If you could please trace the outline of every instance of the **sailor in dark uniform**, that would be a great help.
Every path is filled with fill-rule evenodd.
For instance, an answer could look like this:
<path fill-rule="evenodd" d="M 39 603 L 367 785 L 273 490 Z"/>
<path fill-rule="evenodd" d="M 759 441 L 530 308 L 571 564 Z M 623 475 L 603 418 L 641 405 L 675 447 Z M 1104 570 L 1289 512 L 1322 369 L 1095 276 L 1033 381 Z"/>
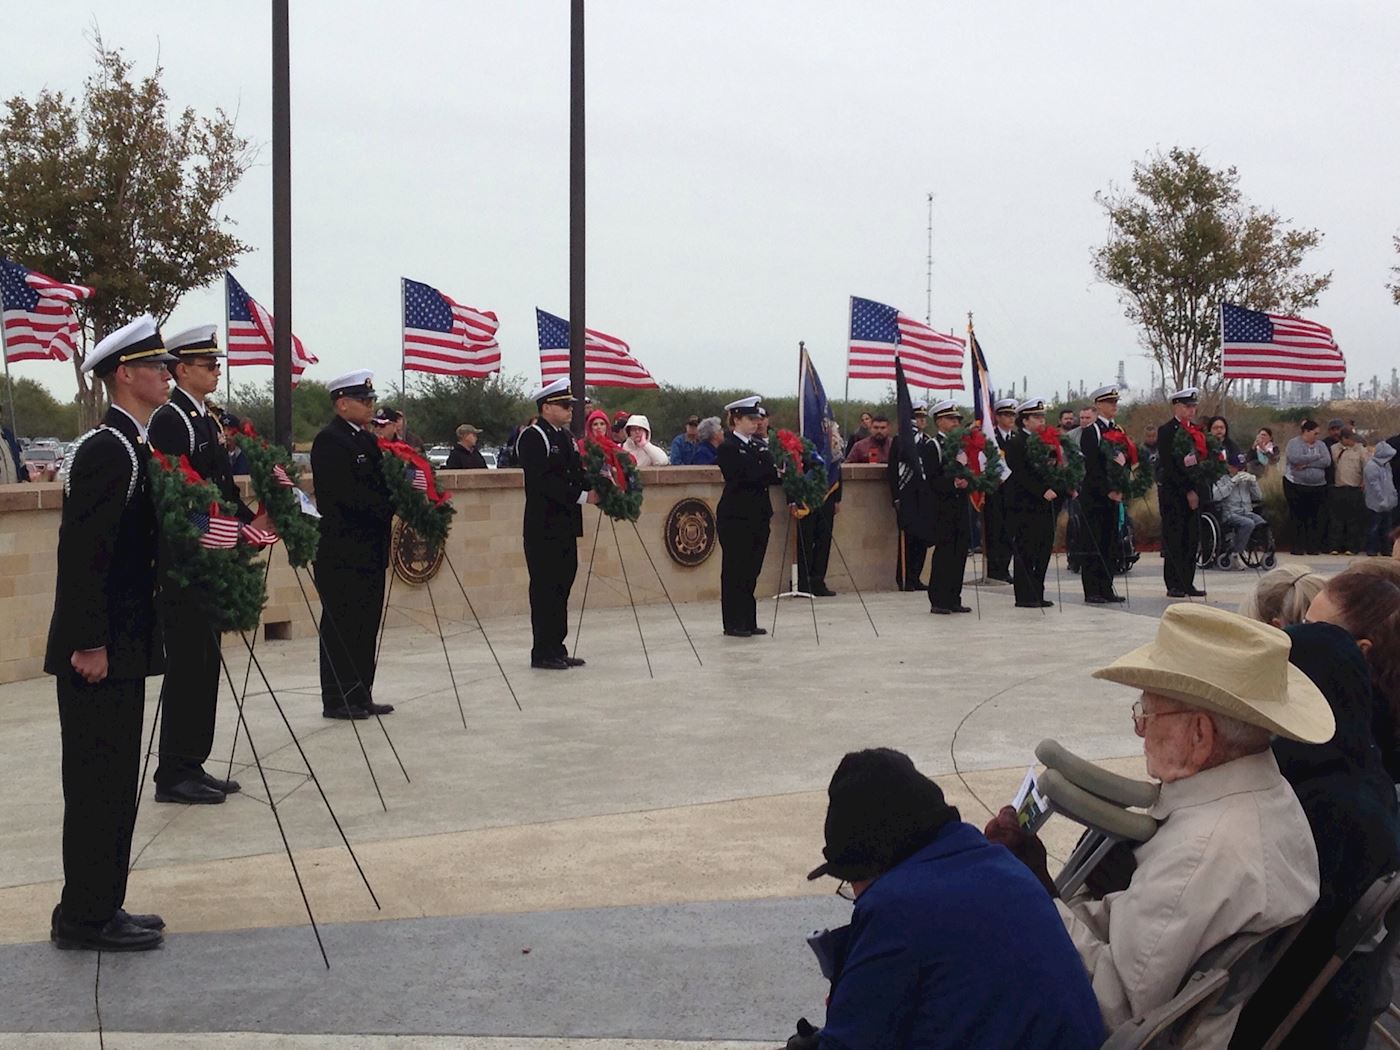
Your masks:
<path fill-rule="evenodd" d="M 1092 395 L 1096 412 L 1096 420 L 1080 428 L 1079 440 L 1084 457 L 1085 475 L 1079 503 L 1083 521 L 1080 531 L 1082 549 L 1081 579 L 1085 602 L 1089 604 L 1121 603 L 1125 600 L 1113 590 L 1112 552 L 1118 540 L 1118 519 L 1123 493 L 1110 489 L 1106 466 L 1103 434 L 1121 429 L 1114 421 L 1120 396 L 1118 386 L 1110 384 L 1096 389 Z"/>
<path fill-rule="evenodd" d="M 1054 604 L 1044 598 L 1044 582 L 1053 544 L 1056 500 L 1070 494 L 1052 489 L 1049 479 L 1037 473 L 1028 453 L 1029 437 L 1043 431 L 1046 424 L 1045 399 L 1035 398 L 1019 403 L 1016 415 L 1017 429 L 1003 448 L 1009 473 L 1002 486 L 1015 559 L 1014 585 L 1016 606 L 1020 608 L 1046 608 Z"/>
<path fill-rule="evenodd" d="M 371 370 L 357 370 L 331 380 L 329 391 L 336 417 L 315 437 L 310 455 L 317 507 L 321 516 L 319 541 L 312 574 L 322 603 L 320 630 L 320 671 L 323 717 L 335 719 L 359 719 L 392 713 L 394 706 L 373 702 L 377 641 L 382 614 L 393 507 L 382 471 L 382 453 L 369 427 L 376 399 Z"/>
<path fill-rule="evenodd" d="M 934 405 L 933 414 L 937 431 L 922 449 L 925 474 L 934 497 L 935 516 L 933 546 L 928 591 L 932 613 L 942 615 L 953 613 L 971 613 L 971 608 L 961 603 L 961 592 L 971 534 L 968 498 L 968 480 L 954 475 L 957 464 L 966 465 L 966 451 L 953 446 L 946 433 L 960 425 L 962 416 L 953 400 L 943 400 Z"/>
<path fill-rule="evenodd" d="M 158 765 L 154 776 L 156 801 L 204 804 L 223 803 L 226 795 L 241 790 L 236 781 L 218 779 L 203 769 L 213 744 L 220 671 L 220 636 L 195 598 L 184 589 L 166 588 L 160 593 L 160 608 L 167 667 L 160 696 L 161 726 Z M 251 524 L 257 516 L 242 500 L 232 477 L 229 456 L 224 446 L 221 422 L 212 415 L 205 401 L 217 387 L 221 369 L 215 325 L 204 325 L 165 339 L 166 349 L 176 359 L 169 367 L 175 381 L 169 400 L 149 418 L 149 443 L 173 462 L 185 455 L 196 472 L 219 489 L 222 498 L 236 507 L 238 520 Z"/>
<path fill-rule="evenodd" d="M 986 560 L 985 573 L 987 580 L 1002 583 L 1011 583 L 1012 542 L 1007 520 L 1005 485 L 1001 485 L 986 497 L 983 506 L 983 542 Z M 996 442 L 1004 458 L 1007 444 L 1015 431 L 1018 403 L 1015 398 L 997 399 L 993 407 L 995 417 L 994 434 Z"/>
<path fill-rule="evenodd" d="M 524 471 L 525 503 L 522 528 L 525 558 L 528 570 L 532 633 L 531 666 L 538 669 L 565 670 L 585 664 L 583 659 L 569 655 L 565 642 L 567 634 L 567 605 L 578 567 L 577 539 L 582 535 L 582 506 L 599 502 L 598 494 L 590 490 L 576 442 L 568 430 L 575 400 L 567 377 L 546 384 L 532 394 L 538 409 L 538 420 L 521 430 L 515 446 L 517 461 Z"/>
<path fill-rule="evenodd" d="M 721 594 L 723 628 L 725 636 L 744 637 L 767 634 L 766 629 L 758 626 L 754 594 L 769 540 L 772 509 L 769 487 L 780 482 L 773 459 L 757 437 L 760 417 L 759 396 L 747 397 L 726 405 L 731 429 L 717 451 L 717 462 L 726 483 L 716 511 L 718 539 L 722 549 Z"/>
<path fill-rule="evenodd" d="M 156 915 L 131 915 L 123 910 L 139 789 L 141 736 L 146 676 L 162 672 L 161 648 L 154 604 L 157 549 L 157 520 L 146 474 L 150 456 L 144 421 L 167 399 L 168 361 L 155 320 L 146 315 L 106 337 L 88 353 L 82 368 L 103 382 L 111 405 L 101 425 L 80 439 L 68 454 L 63 473 L 64 497 L 58 543 L 56 592 L 43 669 L 56 678 L 62 745 L 64 887 L 52 917 L 51 938 L 59 948 L 133 952 L 160 946 L 164 922 Z"/>
<path fill-rule="evenodd" d="M 927 589 L 922 577 L 929 544 L 908 526 L 907 515 L 908 508 L 901 505 L 905 486 L 919 482 L 912 474 L 912 468 L 902 461 L 899 435 L 895 435 L 890 442 L 887 478 L 892 500 L 895 506 L 898 532 L 895 573 L 896 587 L 902 591 L 921 591 Z M 928 409 L 926 401 L 918 400 L 911 404 L 916 454 L 921 454 L 925 443 L 930 440 L 926 432 Z"/>
<path fill-rule="evenodd" d="M 1161 518 L 1164 580 L 1168 598 L 1203 597 L 1207 592 L 1195 586 L 1196 561 L 1199 544 L 1200 496 L 1188 473 L 1188 468 L 1196 465 L 1197 458 L 1194 452 L 1184 456 L 1176 448 L 1176 437 L 1185 425 L 1194 421 L 1198 400 L 1197 387 L 1188 387 L 1170 394 L 1173 418 L 1158 428 L 1157 445 L 1159 458 L 1158 481 L 1158 499 Z"/>

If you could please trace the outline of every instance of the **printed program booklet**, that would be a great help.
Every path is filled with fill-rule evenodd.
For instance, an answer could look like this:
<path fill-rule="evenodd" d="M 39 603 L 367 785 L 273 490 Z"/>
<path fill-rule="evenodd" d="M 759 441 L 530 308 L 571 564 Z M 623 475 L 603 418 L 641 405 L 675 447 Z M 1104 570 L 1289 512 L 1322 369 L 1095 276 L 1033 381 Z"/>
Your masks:
<path fill-rule="evenodd" d="M 1039 792 L 1035 769 L 1031 767 L 1027 771 L 1012 803 L 1017 815 L 1020 825 L 1033 834 L 1046 822 L 1051 814 L 1050 802 Z"/>

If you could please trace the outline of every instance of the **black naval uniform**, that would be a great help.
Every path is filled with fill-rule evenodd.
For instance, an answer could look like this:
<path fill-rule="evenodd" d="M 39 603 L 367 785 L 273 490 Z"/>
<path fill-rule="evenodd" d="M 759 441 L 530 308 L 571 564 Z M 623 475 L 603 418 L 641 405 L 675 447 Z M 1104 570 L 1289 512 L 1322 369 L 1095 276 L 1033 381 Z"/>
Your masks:
<path fill-rule="evenodd" d="M 797 520 L 798 545 L 798 590 L 818 596 L 834 596 L 825 579 L 829 566 L 835 515 L 842 496 L 842 486 L 838 479 L 820 508 Z"/>
<path fill-rule="evenodd" d="M 933 495 L 935 515 L 933 535 L 933 552 L 930 564 L 928 594 L 932 609 L 962 611 L 961 593 L 971 535 L 971 523 L 968 498 L 969 488 L 956 488 L 954 473 L 955 458 L 960 449 L 945 447 L 945 437 L 940 431 L 923 444 L 921 451 L 926 478 Z"/>
<path fill-rule="evenodd" d="M 727 632 L 750 634 L 759 631 L 754 594 L 769 540 L 773 510 L 768 487 L 780 483 L 775 465 L 763 442 L 756 437 L 746 441 L 731 430 L 717 450 L 717 463 L 723 475 L 725 486 L 716 511 L 718 538 L 722 549 L 721 594 L 723 628 Z"/>
<path fill-rule="evenodd" d="M 119 408 L 110 407 L 100 428 L 82 442 L 69 461 L 59 534 L 55 601 L 43 669 L 56 678 L 62 745 L 64 885 L 59 912 L 64 923 L 99 930 L 124 904 L 139 785 L 145 677 L 162 672 L 162 659 L 154 600 L 157 548 L 157 520 L 146 474 L 151 452 L 134 420 Z M 73 653 L 106 647 L 109 675 L 99 683 L 89 684 L 70 666 Z"/>
<path fill-rule="evenodd" d="M 926 586 L 921 579 L 929 545 L 916 528 L 911 529 L 908 517 L 914 507 L 922 507 L 922 503 L 912 500 L 909 507 L 903 504 L 903 487 L 900 476 L 900 437 L 896 434 L 891 440 L 887 476 L 892 500 L 896 506 L 896 517 L 899 533 L 896 553 L 895 580 L 897 588 L 902 591 L 923 590 Z M 916 454 L 920 454 L 930 439 L 926 432 L 915 430 Z M 904 485 L 917 483 L 917 479 L 904 479 Z"/>
<path fill-rule="evenodd" d="M 382 453 L 373 434 L 336 417 L 315 436 L 311 456 L 317 507 L 321 515 L 320 538 L 312 573 L 322 602 L 320 671 L 323 712 L 367 710 L 372 701 L 377 643 L 383 603 L 393 505 L 382 471 Z"/>
<path fill-rule="evenodd" d="M 531 662 L 566 660 L 567 605 L 578 567 L 577 539 L 583 534 L 581 498 L 589 487 L 575 440 L 566 429 L 556 427 L 542 419 L 522 430 L 516 444 L 517 461 L 524 470 L 525 502 L 522 527 L 525 556 L 530 579 L 529 587 L 532 633 Z"/>
<path fill-rule="evenodd" d="M 1013 552 L 1011 532 L 1003 486 L 998 486 L 996 490 L 986 496 L 983 505 L 983 546 L 986 560 L 985 575 L 990 579 L 1009 582 Z M 1006 453 L 1007 443 L 1016 432 L 1003 436 L 999 427 L 994 426 L 995 441 L 1004 457 Z"/>
<path fill-rule="evenodd" d="M 1081 429 L 1080 440 L 1085 463 L 1085 476 L 1079 501 L 1083 522 L 1080 532 L 1082 549 L 1081 579 L 1085 600 L 1117 601 L 1117 597 L 1113 589 L 1112 554 L 1117 537 L 1117 517 L 1119 504 L 1108 497 L 1109 483 L 1101 445 L 1104 431 L 1121 429 L 1114 423 L 1097 417 L 1094 423 Z"/>
<path fill-rule="evenodd" d="M 158 764 L 154 777 L 157 788 L 169 788 L 189 779 L 199 780 L 213 743 L 220 668 L 220 637 L 196 598 L 179 589 L 163 588 L 159 597 L 167 667 L 161 691 L 161 727 Z M 171 389 L 170 400 L 153 414 L 149 425 L 149 444 L 175 462 L 182 455 L 187 456 L 193 469 L 218 488 L 223 499 L 235 505 L 240 522 L 254 521 L 255 513 L 243 503 L 231 473 L 229 456 L 221 441 L 222 425 L 177 386 Z"/>
<path fill-rule="evenodd" d="M 1158 428 L 1159 465 L 1158 470 L 1158 496 L 1161 519 L 1164 581 L 1169 595 L 1178 596 L 1193 592 L 1199 543 L 1199 508 L 1192 511 L 1187 502 L 1187 495 L 1194 487 L 1183 461 L 1175 446 L 1176 435 L 1184 428 L 1175 417 Z"/>
<path fill-rule="evenodd" d="M 1046 500 L 1043 493 L 1052 487 L 1048 480 L 1038 475 L 1029 460 L 1028 450 L 1029 432 L 1019 428 L 1003 446 L 1006 463 L 1011 472 L 998 491 L 1005 492 L 1005 505 L 1015 561 L 1013 584 L 1016 604 L 1022 607 L 1039 607 L 1044 601 L 1044 582 L 1053 545 L 1056 501 Z M 1057 499 L 1068 493 L 1056 492 Z"/>

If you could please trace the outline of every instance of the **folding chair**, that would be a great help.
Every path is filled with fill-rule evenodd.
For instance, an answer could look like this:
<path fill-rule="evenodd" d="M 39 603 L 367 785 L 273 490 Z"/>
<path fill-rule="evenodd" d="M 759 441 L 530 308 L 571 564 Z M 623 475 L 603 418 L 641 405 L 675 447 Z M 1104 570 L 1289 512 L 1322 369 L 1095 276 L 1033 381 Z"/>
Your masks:
<path fill-rule="evenodd" d="M 1264 1045 L 1263 1050 L 1276 1050 L 1340 968 L 1361 944 L 1371 939 L 1400 899 L 1400 872 L 1390 872 L 1377 879 L 1363 894 L 1336 932 L 1332 955 Z"/>
<path fill-rule="evenodd" d="M 1174 998 L 1167 1003 L 1119 1026 L 1102 1045 L 1102 1050 L 1166 1050 L 1184 1045 L 1199 1022 L 1202 1005 L 1216 998 L 1226 986 L 1230 977 L 1225 970 L 1216 969 L 1192 974 Z"/>

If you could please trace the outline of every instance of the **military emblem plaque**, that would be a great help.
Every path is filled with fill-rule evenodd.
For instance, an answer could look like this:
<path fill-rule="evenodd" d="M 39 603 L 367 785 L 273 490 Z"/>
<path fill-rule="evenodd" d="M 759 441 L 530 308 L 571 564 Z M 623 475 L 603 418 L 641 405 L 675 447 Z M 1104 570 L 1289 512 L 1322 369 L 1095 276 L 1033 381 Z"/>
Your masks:
<path fill-rule="evenodd" d="M 664 529 L 664 540 L 667 552 L 674 562 L 685 567 L 695 567 L 706 561 L 715 548 L 717 536 L 716 523 L 712 510 L 704 500 L 692 497 L 680 500 L 672 507 L 665 520 Z"/>
<path fill-rule="evenodd" d="M 425 584 L 436 575 L 444 561 L 444 552 L 441 546 L 432 547 L 415 531 L 402 520 L 396 517 L 392 526 L 390 559 L 396 575 L 408 584 Z"/>

